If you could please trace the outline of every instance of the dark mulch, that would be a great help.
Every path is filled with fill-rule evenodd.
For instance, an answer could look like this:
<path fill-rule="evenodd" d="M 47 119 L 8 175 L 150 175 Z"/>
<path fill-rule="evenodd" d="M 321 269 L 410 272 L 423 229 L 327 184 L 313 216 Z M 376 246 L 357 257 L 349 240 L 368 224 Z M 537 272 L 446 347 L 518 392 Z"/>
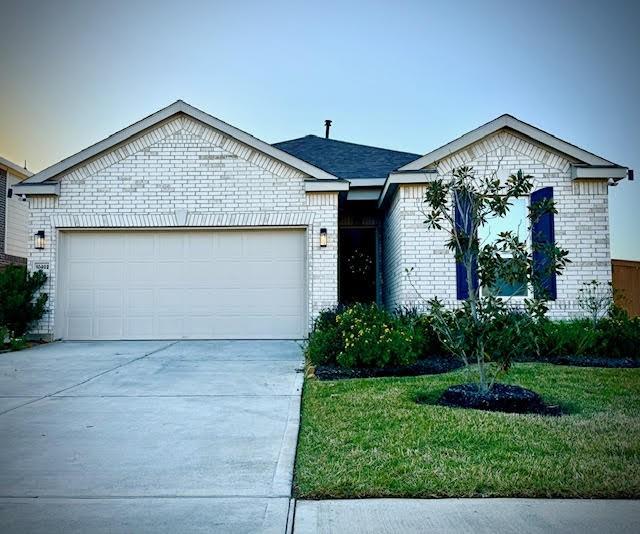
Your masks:
<path fill-rule="evenodd" d="M 335 365 L 320 365 L 315 368 L 315 376 L 321 380 L 334 380 L 358 378 L 393 377 L 414 376 L 445 373 L 462 367 L 463 363 L 457 359 L 445 357 L 432 357 L 416 361 L 413 365 L 378 368 L 361 368 L 351 369 L 345 368 Z"/>
<path fill-rule="evenodd" d="M 588 356 L 563 356 L 561 357 L 535 357 L 529 358 L 525 357 L 516 359 L 516 361 L 525 362 L 550 363 L 560 365 L 588 367 L 615 368 L 636 368 L 640 367 L 640 359 L 636 358 L 619 358 Z"/>
<path fill-rule="evenodd" d="M 513 385 L 497 384 L 487 393 L 481 394 L 476 384 L 461 384 L 449 387 L 440 397 L 436 403 L 444 406 L 513 413 L 552 415 L 562 415 L 559 406 L 549 406 L 545 404 L 540 395 L 528 389 Z"/>

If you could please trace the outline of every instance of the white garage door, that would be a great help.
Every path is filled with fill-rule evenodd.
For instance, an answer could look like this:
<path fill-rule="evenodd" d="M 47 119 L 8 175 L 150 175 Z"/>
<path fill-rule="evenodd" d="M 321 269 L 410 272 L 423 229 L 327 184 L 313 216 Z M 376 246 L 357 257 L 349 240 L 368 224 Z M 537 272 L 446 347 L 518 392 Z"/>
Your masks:
<path fill-rule="evenodd" d="M 59 245 L 58 300 L 56 307 L 56 335 L 65 339 L 158 339 L 195 338 L 302 338 L 305 331 L 305 231 L 293 230 L 110 231 L 61 232 Z"/>

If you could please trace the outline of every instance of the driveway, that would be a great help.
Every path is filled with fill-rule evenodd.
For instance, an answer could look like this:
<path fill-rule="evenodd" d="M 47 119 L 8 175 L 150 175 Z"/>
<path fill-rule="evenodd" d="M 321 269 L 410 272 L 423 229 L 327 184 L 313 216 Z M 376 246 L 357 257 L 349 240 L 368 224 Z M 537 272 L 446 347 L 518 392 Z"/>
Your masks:
<path fill-rule="evenodd" d="M 286 528 L 299 417 L 302 357 L 299 345 L 292 341 L 114 341 L 110 342 L 61 342 L 0 356 L 0 522 L 3 532 L 284 532 Z"/>

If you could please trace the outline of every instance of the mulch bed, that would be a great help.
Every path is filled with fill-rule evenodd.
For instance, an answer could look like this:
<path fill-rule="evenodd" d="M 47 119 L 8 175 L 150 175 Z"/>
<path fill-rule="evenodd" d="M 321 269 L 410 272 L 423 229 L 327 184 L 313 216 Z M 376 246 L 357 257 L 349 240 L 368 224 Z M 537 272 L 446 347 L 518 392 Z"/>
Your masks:
<path fill-rule="evenodd" d="M 414 376 L 445 373 L 462 367 L 463 363 L 457 359 L 446 357 L 433 357 L 419 360 L 413 365 L 378 368 L 363 368 L 349 369 L 334 365 L 321 365 L 315 368 L 315 376 L 320 380 L 334 380 L 360 378 L 391 377 Z"/>
<path fill-rule="evenodd" d="M 616 368 L 636 368 L 640 367 L 640 359 L 634 358 L 615 358 L 591 356 L 563 356 L 561 357 L 517 358 L 516 361 L 523 362 L 548 363 L 559 365 L 587 367 Z"/>
<path fill-rule="evenodd" d="M 540 395 L 528 389 L 513 385 L 495 384 L 489 392 L 481 394 L 476 384 L 461 384 L 449 387 L 440 397 L 436 403 L 445 406 L 512 413 L 550 415 L 557 416 L 562 414 L 560 407 L 546 405 Z"/>

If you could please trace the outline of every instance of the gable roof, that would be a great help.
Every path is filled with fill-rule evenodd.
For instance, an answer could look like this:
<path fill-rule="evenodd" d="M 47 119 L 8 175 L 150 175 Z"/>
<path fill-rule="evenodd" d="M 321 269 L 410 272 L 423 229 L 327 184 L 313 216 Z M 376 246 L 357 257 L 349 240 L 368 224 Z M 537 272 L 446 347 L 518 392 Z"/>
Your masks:
<path fill-rule="evenodd" d="M 473 130 L 429 153 L 403 166 L 398 170 L 417 170 L 427 167 L 448 156 L 463 149 L 476 142 L 498 131 L 506 128 L 515 131 L 557 151 L 567 155 L 581 163 L 593 166 L 619 166 L 607 160 L 560 139 L 542 130 L 520 120 L 508 114 L 505 114 Z"/>
<path fill-rule="evenodd" d="M 40 184 L 46 181 L 50 180 L 76 166 L 127 141 L 133 137 L 178 114 L 186 115 L 228 135 L 238 141 L 294 168 L 316 179 L 336 181 L 337 177 L 313 165 L 275 147 L 196 108 L 179 99 L 178 101 L 117 132 L 97 143 L 39 172 L 23 182 L 25 184 Z"/>
<path fill-rule="evenodd" d="M 313 165 L 320 168 L 337 177 L 350 180 L 373 178 L 385 178 L 393 171 L 420 157 L 421 155 L 330 139 L 309 135 L 304 137 L 276 143 L 273 146 Z"/>
<path fill-rule="evenodd" d="M 12 170 L 21 176 L 30 177 L 34 174 L 27 169 L 1 156 L 0 157 L 0 165 Z"/>

